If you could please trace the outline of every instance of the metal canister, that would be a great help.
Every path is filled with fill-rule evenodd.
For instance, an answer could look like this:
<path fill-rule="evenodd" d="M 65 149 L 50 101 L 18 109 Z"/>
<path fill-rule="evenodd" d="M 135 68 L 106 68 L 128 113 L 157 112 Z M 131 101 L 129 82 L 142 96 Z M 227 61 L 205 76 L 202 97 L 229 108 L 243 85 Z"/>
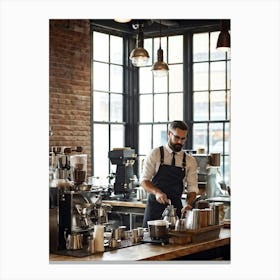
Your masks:
<path fill-rule="evenodd" d="M 184 231 L 186 229 L 185 222 L 187 220 L 183 219 L 178 219 L 176 222 L 175 227 L 175 231 Z"/>
<path fill-rule="evenodd" d="M 222 223 L 224 220 L 224 214 L 225 216 L 224 207 L 224 203 L 222 202 L 215 202 L 215 205 L 219 207 L 219 223 Z"/>
<path fill-rule="evenodd" d="M 126 240 L 130 240 L 132 232 L 130 230 L 126 230 L 125 232 L 124 230 L 124 239 Z"/>
<path fill-rule="evenodd" d="M 94 242 L 94 238 L 93 236 L 89 236 L 88 239 L 88 244 L 87 251 L 92 254 L 95 253 L 94 244 L 95 240 Z"/>
<path fill-rule="evenodd" d="M 142 240 L 144 235 L 144 231 L 142 227 L 137 227 L 138 235 L 139 239 Z"/>
<path fill-rule="evenodd" d="M 115 228 L 114 230 L 113 228 L 112 237 L 113 239 L 117 240 L 121 240 L 122 231 L 123 230 L 119 228 Z"/>
<path fill-rule="evenodd" d="M 210 208 L 213 209 L 213 215 L 214 221 L 214 225 L 219 225 L 219 205 L 218 205 L 215 203 L 210 203 Z"/>
<path fill-rule="evenodd" d="M 132 229 L 133 242 L 132 240 L 133 244 L 140 242 L 138 241 L 140 241 L 139 238 L 138 233 L 138 229 Z"/>
<path fill-rule="evenodd" d="M 118 240 L 117 240 L 113 238 L 112 237 L 109 241 L 109 247 L 112 248 L 117 248 L 119 244 Z"/>
<path fill-rule="evenodd" d="M 208 225 L 208 211 L 204 209 L 200 209 L 199 214 L 199 226 L 200 228 L 207 227 Z"/>
<path fill-rule="evenodd" d="M 192 210 L 188 210 L 186 211 L 185 220 L 185 225 L 186 229 L 191 229 L 193 228 L 192 223 L 193 225 L 193 212 Z"/>
<path fill-rule="evenodd" d="M 212 208 L 205 208 L 205 211 L 207 211 L 208 223 L 209 226 L 214 225 L 214 212 Z"/>
<path fill-rule="evenodd" d="M 125 238 L 125 236 L 126 226 L 119 226 L 118 231 L 119 229 L 120 236 L 123 241 Z"/>
<path fill-rule="evenodd" d="M 192 210 L 193 214 L 192 227 L 192 229 L 198 229 L 199 227 L 199 215 L 200 209 L 194 209 Z"/>

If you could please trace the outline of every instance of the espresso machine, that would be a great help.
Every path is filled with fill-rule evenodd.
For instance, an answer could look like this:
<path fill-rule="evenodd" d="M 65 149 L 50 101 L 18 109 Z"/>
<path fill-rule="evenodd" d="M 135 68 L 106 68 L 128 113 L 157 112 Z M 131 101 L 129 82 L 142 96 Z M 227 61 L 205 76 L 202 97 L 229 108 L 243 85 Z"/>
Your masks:
<path fill-rule="evenodd" d="M 93 233 L 95 225 L 106 225 L 108 222 L 108 218 L 107 214 L 111 211 L 111 206 L 103 204 L 101 196 L 89 189 L 84 189 L 80 186 L 88 186 L 85 182 L 86 178 L 86 173 L 87 167 L 85 154 L 84 154 L 70 156 L 70 162 L 72 178 L 71 184 L 69 188 L 65 188 L 57 187 L 57 207 L 55 204 L 51 205 L 50 210 L 50 251 L 56 253 L 77 256 L 85 256 L 90 253 L 84 248 L 88 239 Z"/>
<path fill-rule="evenodd" d="M 136 177 L 134 173 L 133 166 L 137 157 L 134 149 L 128 148 L 120 148 L 118 149 L 114 149 L 109 152 L 108 156 L 112 164 L 117 165 L 116 169 L 114 187 L 114 195 L 122 195 L 125 200 L 129 199 L 130 195 L 137 185 L 135 181 Z"/>
<path fill-rule="evenodd" d="M 50 214 L 50 251 L 58 254 L 77 255 L 85 256 L 87 253 L 85 249 L 87 238 L 93 234 L 95 224 L 96 225 L 104 225 L 108 224 L 108 213 L 110 213 L 112 208 L 111 206 L 103 203 L 101 196 L 89 191 L 58 191 L 58 207 L 55 209 L 51 209 Z M 79 240 L 76 245 L 72 246 L 68 243 L 73 239 Z"/>
<path fill-rule="evenodd" d="M 208 198 L 216 196 L 223 195 L 223 191 L 221 188 L 220 182 L 222 181 L 222 177 L 221 177 L 219 169 L 220 169 L 220 154 L 218 153 L 212 153 L 208 155 L 204 154 L 196 154 L 192 155 L 196 160 L 197 161 L 198 169 L 198 185 L 204 198 Z"/>
<path fill-rule="evenodd" d="M 220 171 L 220 153 L 212 153 L 208 155 L 204 154 L 199 154 L 191 155 L 196 159 L 198 166 L 198 184 L 200 191 L 200 196 L 195 200 L 194 204 L 199 200 L 205 199 L 210 202 L 218 203 L 222 202 L 224 204 L 225 212 L 225 218 L 228 219 L 230 218 L 230 208 L 231 200 L 229 191 L 222 178 Z"/>

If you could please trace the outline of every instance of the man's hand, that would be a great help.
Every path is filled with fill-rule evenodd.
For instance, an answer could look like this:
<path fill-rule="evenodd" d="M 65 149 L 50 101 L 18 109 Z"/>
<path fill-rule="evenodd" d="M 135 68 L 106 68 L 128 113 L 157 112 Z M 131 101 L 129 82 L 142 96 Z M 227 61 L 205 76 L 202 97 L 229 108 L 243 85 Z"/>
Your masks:
<path fill-rule="evenodd" d="M 192 206 L 189 204 L 187 204 L 182 208 L 181 213 L 181 217 L 184 217 L 187 210 L 192 210 Z"/>
<path fill-rule="evenodd" d="M 163 204 L 167 204 L 169 203 L 169 199 L 168 199 L 166 194 L 162 192 L 158 191 L 155 193 L 156 200 L 160 203 Z"/>
<path fill-rule="evenodd" d="M 186 205 L 182 208 L 181 212 L 181 216 L 184 217 L 187 210 L 192 210 L 193 208 L 192 206 L 196 198 L 196 192 L 189 192 L 187 195 Z"/>

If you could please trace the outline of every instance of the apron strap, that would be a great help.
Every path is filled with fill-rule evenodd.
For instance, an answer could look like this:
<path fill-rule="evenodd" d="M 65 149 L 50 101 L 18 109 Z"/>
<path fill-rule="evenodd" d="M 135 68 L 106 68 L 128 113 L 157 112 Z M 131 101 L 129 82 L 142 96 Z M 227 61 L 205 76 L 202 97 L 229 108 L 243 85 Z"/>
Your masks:
<path fill-rule="evenodd" d="M 185 169 L 186 165 L 186 153 L 184 152 L 182 164 L 183 169 Z"/>
<path fill-rule="evenodd" d="M 164 153 L 163 146 L 161 146 L 159 147 L 160 151 L 160 164 L 163 165 L 164 161 Z M 182 164 L 182 169 L 185 169 L 186 165 L 186 153 L 184 152 Z"/>
<path fill-rule="evenodd" d="M 160 164 L 163 165 L 164 161 L 164 153 L 163 146 L 158 147 L 160 148 Z"/>

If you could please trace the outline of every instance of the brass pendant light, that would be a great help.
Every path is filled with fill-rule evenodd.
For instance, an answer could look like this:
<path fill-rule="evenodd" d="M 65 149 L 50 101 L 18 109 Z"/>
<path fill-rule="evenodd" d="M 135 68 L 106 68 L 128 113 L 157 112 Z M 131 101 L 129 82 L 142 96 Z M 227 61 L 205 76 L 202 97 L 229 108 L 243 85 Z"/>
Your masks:
<path fill-rule="evenodd" d="M 168 64 L 163 61 L 163 51 L 161 48 L 161 20 L 160 22 L 160 31 L 159 44 L 159 48 L 157 52 L 157 62 L 154 63 L 151 70 L 152 70 L 154 77 L 165 77 L 168 75 L 169 69 Z"/>
<path fill-rule="evenodd" d="M 149 54 L 147 50 L 145 49 L 144 48 L 144 36 L 142 28 L 143 28 L 143 24 L 141 24 L 139 23 L 137 27 L 138 27 L 138 32 L 136 40 L 136 48 L 132 50 L 129 57 L 131 61 L 134 66 L 139 67 L 146 66 L 149 60 Z"/>

